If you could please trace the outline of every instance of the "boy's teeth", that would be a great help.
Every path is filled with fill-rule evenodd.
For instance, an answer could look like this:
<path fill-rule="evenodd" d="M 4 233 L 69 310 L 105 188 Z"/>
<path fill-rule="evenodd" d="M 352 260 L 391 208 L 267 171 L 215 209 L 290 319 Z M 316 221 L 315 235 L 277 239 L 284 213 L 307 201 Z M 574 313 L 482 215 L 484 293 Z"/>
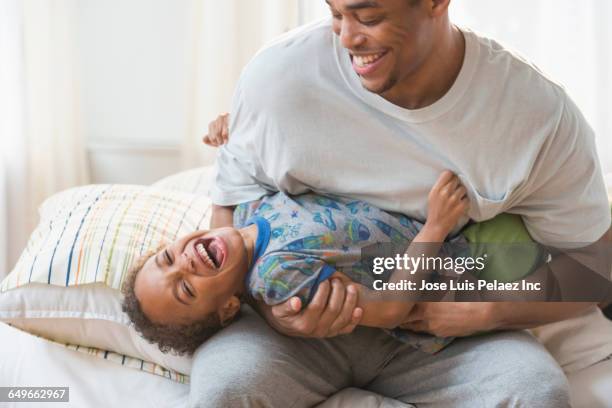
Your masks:
<path fill-rule="evenodd" d="M 212 267 L 215 268 L 216 266 L 213 261 L 212 261 L 205 248 L 205 246 L 201 243 L 196 244 L 196 249 L 200 255 L 204 258 L 207 264 Z"/>

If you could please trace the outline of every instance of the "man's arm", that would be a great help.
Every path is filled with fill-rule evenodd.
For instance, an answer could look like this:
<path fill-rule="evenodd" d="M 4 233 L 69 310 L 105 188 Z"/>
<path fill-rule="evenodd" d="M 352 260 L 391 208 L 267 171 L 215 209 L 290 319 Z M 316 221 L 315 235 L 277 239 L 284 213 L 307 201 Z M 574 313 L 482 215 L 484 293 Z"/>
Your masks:
<path fill-rule="evenodd" d="M 490 313 L 491 325 L 493 329 L 529 329 L 546 324 L 571 318 L 580 314 L 596 304 L 589 302 L 527 302 L 523 303 L 517 302 L 498 302 L 492 304 Z"/>
<path fill-rule="evenodd" d="M 222 206 L 213 204 L 210 224 L 210 228 L 213 229 L 223 227 L 229 227 L 233 226 L 233 213 L 235 206 Z"/>
<path fill-rule="evenodd" d="M 515 303 L 500 302 L 491 305 L 490 317 L 492 326 L 497 329 L 519 329 L 532 328 L 541 325 L 570 318 L 575 316 L 598 304 L 597 302 L 537 302 Z M 588 262 L 588 256 L 585 262 L 590 264 L 584 267 L 585 278 L 592 274 L 603 275 L 607 280 L 608 285 L 610 288 L 610 265 L 609 260 L 603 259 L 604 262 Z M 563 267 L 575 268 L 584 266 L 576 262 L 581 260 L 578 256 L 571 262 L 567 256 L 563 255 L 560 260 L 552 261 L 550 267 L 554 270 L 556 261 Z M 601 248 L 601 244 L 606 246 L 612 244 L 612 226 L 597 242 L 594 246 Z M 595 258 L 605 258 L 605 254 L 598 253 L 596 248 Z M 594 270 L 594 264 L 598 264 L 604 270 Z M 575 281 L 570 280 L 566 286 L 575 285 Z"/>
<path fill-rule="evenodd" d="M 515 329 L 528 329 L 574 317 L 582 313 L 598 303 L 591 302 L 437 302 L 417 304 L 406 321 L 401 327 L 415 331 L 427 332 L 441 337 L 456 336 L 467 336 L 484 331 Z M 612 243 L 612 227 L 597 242 Z"/>
<path fill-rule="evenodd" d="M 518 189 L 522 191 L 521 198 L 512 208 L 512 212 L 521 215 L 530 234 L 537 241 L 545 244 L 566 243 L 590 243 L 600 240 L 610 242 L 610 211 L 602 171 L 598 161 L 594 133 L 574 103 L 566 95 L 555 132 L 545 143 L 532 167 L 530 175 Z M 421 330 L 436 334 L 462 336 L 485 330 L 521 328 L 528 328 L 565 319 L 576 315 L 592 306 L 594 302 L 576 303 L 446 303 L 417 305 L 410 317 L 406 326 L 414 330 Z"/>

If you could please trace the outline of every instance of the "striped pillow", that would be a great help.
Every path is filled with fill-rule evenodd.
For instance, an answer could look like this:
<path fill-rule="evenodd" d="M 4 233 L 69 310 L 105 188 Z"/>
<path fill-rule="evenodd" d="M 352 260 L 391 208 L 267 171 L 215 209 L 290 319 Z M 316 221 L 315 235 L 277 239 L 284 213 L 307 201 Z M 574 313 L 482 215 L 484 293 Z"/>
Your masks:
<path fill-rule="evenodd" d="M 121 309 L 122 298 L 119 289 L 131 266 L 142 255 L 158 248 L 162 243 L 171 242 L 188 233 L 209 227 L 210 201 L 207 196 L 151 187 L 123 185 L 91 185 L 68 190 L 52 196 L 40 208 L 40 221 L 14 269 L 0 284 L 0 320 L 52 340 L 107 350 L 152 362 L 186 375 L 190 370 L 190 358 L 161 353 L 156 346 L 148 343 L 135 333 Z"/>
<path fill-rule="evenodd" d="M 48 199 L 40 209 L 41 221 L 31 237 L 15 268 L 3 281 L 0 290 L 5 291 L 33 282 L 64 286 L 101 283 L 118 290 L 132 263 L 142 255 L 157 248 L 164 242 L 171 242 L 183 235 L 206 226 L 211 202 L 208 197 L 158 189 L 125 185 L 92 185 L 64 191 Z"/>

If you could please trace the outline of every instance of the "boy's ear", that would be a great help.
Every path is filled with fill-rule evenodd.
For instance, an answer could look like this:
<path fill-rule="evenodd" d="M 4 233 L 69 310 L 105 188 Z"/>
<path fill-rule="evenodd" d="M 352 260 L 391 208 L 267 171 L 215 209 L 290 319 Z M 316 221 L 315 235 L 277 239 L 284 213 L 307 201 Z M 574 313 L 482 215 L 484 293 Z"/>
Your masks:
<path fill-rule="evenodd" d="M 222 326 L 225 326 L 231 322 L 240 309 L 241 303 L 238 297 L 233 296 L 228 299 L 228 301 L 219 308 L 217 312 Z"/>

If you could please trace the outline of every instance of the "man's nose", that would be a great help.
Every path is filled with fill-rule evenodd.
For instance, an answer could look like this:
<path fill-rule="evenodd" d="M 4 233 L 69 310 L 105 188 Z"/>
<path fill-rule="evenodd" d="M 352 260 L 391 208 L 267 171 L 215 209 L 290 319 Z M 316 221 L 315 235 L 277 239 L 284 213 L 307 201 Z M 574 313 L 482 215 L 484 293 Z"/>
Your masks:
<path fill-rule="evenodd" d="M 344 19 L 341 24 L 339 36 L 342 46 L 347 49 L 351 50 L 355 50 L 364 45 L 366 38 L 360 31 L 354 22 L 348 21 L 348 19 Z"/>

